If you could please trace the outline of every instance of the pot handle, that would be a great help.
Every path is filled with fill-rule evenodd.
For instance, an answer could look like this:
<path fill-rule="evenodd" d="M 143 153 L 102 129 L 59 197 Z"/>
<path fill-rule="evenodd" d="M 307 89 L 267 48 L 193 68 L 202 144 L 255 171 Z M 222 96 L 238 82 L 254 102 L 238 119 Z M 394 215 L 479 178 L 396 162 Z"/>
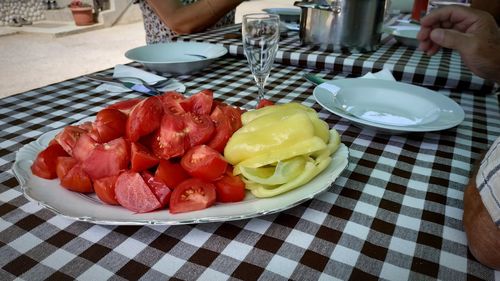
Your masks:
<path fill-rule="evenodd" d="M 313 9 L 317 9 L 321 10 L 330 11 L 338 14 L 339 13 L 341 12 L 340 1 L 336 0 L 329 4 L 323 4 L 307 2 L 299 2 L 301 1 L 294 2 L 294 6 L 301 7 L 299 8 Z"/>

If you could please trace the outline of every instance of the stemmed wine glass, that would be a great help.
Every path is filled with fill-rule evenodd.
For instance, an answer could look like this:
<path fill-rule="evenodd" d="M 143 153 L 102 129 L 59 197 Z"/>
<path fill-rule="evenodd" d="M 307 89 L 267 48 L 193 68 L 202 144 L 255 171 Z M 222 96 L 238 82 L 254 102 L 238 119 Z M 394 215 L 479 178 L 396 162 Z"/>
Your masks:
<path fill-rule="evenodd" d="M 242 26 L 242 36 L 244 51 L 248 61 L 253 76 L 258 88 L 258 102 L 265 98 L 265 93 L 264 89 L 266 81 L 269 76 L 278 48 L 279 34 L 279 26 L 280 22 L 279 15 L 263 13 L 255 13 L 251 14 L 243 15 Z"/>

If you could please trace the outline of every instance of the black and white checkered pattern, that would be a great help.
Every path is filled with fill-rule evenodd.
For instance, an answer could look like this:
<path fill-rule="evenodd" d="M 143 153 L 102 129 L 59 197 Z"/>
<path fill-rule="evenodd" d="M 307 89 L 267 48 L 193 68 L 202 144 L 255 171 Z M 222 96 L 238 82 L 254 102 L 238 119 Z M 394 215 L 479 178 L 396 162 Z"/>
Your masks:
<path fill-rule="evenodd" d="M 281 64 L 290 65 L 329 71 L 338 74 L 361 76 L 369 72 L 376 72 L 385 68 L 390 70 L 398 81 L 431 87 L 461 90 L 473 90 L 485 93 L 490 93 L 496 89 L 496 85 L 473 74 L 468 68 L 464 66 L 458 53 L 447 49 L 439 52 L 431 58 L 420 51 L 400 45 L 392 36 L 383 35 L 380 48 L 375 52 L 362 54 L 338 53 L 323 51 L 315 47 L 303 46 L 300 42 L 298 32 L 287 32 L 287 37 L 281 39 L 275 61 Z M 229 51 L 230 55 L 234 55 L 243 58 L 243 48 L 241 39 L 225 39 L 226 34 L 241 34 L 241 25 L 234 25 L 201 34 L 197 34 L 181 36 L 177 41 L 192 41 L 223 44 Z"/>
<path fill-rule="evenodd" d="M 95 113 L 109 103 L 135 97 L 141 94 L 95 92 L 97 84 L 80 77 L 6 98 L 0 100 L 0 280 L 10 280 L 18 278 L 26 280 L 58 279 L 79 280 L 135 279 L 148 280 L 224 280 L 228 279 L 257 280 L 368 280 L 380 278 L 390 280 L 461 280 L 474 279 L 493 280 L 496 272 L 481 265 L 468 253 L 466 238 L 462 227 L 463 191 L 474 160 L 500 133 L 499 101 L 496 96 L 475 95 L 471 93 L 444 90 L 439 93 L 451 97 L 465 109 L 466 120 L 457 127 L 440 132 L 394 135 L 383 135 L 353 126 L 349 121 L 331 114 L 316 104 L 312 96 L 313 86 L 302 78 L 302 73 L 312 70 L 276 64 L 268 80 L 267 97 L 276 103 L 299 102 L 316 109 L 322 118 L 342 134 L 342 142 L 350 148 L 349 166 L 328 190 L 314 199 L 283 212 L 250 219 L 221 223 L 169 226 L 106 226 L 68 220 L 25 199 L 17 182 L 10 171 L 17 150 L 47 131 L 62 127 Z M 245 60 L 224 58 L 201 72 L 178 77 L 186 86 L 189 95 L 205 88 L 214 89 L 216 98 L 238 106 L 253 108 L 258 92 Z M 319 72 L 325 78 L 334 78 L 330 72 Z M 99 74 L 109 74 L 111 69 Z"/>

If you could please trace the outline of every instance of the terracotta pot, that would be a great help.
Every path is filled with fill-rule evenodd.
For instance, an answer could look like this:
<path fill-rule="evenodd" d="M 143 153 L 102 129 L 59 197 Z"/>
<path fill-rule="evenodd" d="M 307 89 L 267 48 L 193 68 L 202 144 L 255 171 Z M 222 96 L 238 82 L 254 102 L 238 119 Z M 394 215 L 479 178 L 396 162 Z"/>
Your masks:
<path fill-rule="evenodd" d="M 92 7 L 72 7 L 69 9 L 71 9 L 75 23 L 77 26 L 81 26 L 90 25 L 94 24 L 93 10 Z"/>

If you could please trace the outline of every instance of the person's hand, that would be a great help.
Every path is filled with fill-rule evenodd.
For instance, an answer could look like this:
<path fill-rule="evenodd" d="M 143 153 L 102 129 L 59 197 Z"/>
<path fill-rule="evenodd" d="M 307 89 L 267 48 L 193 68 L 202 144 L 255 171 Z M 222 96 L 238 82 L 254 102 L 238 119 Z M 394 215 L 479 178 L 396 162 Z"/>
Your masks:
<path fill-rule="evenodd" d="M 500 32 L 496 23 L 492 16 L 485 12 L 461 6 L 452 5 L 435 10 L 420 20 L 421 28 L 417 38 L 420 42 L 419 49 L 425 52 L 429 55 L 434 55 L 442 47 L 454 49 L 459 52 L 464 63 L 472 72 L 481 77 L 498 82 L 500 82 Z"/>

